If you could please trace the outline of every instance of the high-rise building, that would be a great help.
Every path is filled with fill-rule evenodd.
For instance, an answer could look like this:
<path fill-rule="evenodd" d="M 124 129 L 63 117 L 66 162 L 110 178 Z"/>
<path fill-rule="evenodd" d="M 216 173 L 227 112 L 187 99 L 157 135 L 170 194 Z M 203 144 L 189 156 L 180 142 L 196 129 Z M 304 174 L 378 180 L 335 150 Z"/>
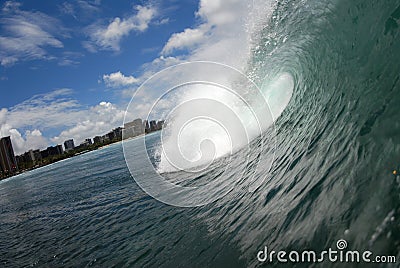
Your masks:
<path fill-rule="evenodd" d="M 40 150 L 29 150 L 29 151 L 16 157 L 18 165 L 21 166 L 22 163 L 29 163 L 31 162 L 36 163 L 42 159 Z"/>
<path fill-rule="evenodd" d="M 157 129 L 157 123 L 154 119 L 153 121 L 150 121 L 150 130 L 152 131 L 156 131 Z"/>
<path fill-rule="evenodd" d="M 33 152 L 33 156 L 34 158 L 33 157 L 34 162 L 37 162 L 41 160 L 41 155 L 40 150 L 36 149 L 38 150 L 34 150 Z"/>
<path fill-rule="evenodd" d="M 9 137 L 4 137 L 0 139 L 0 171 L 4 174 L 12 174 L 18 171 L 18 167 L 16 159 L 10 137 L 8 136 Z"/>
<path fill-rule="evenodd" d="M 36 160 L 35 155 L 33 150 L 29 150 L 29 151 L 24 153 L 24 158 L 25 162 L 34 162 Z"/>
<path fill-rule="evenodd" d="M 113 128 L 113 132 L 116 138 L 118 139 L 122 139 L 122 134 L 123 128 L 119 127 L 114 129 Z"/>
<path fill-rule="evenodd" d="M 124 124 L 123 135 L 125 139 L 128 138 L 134 137 L 145 133 L 144 126 L 143 128 L 143 123 L 141 119 L 135 119 L 134 121 L 127 123 Z"/>
<path fill-rule="evenodd" d="M 64 147 L 66 152 L 73 150 L 75 148 L 74 141 L 75 140 L 71 139 L 64 142 Z"/>
<path fill-rule="evenodd" d="M 57 145 L 55 146 L 51 146 L 49 147 L 45 150 L 41 151 L 41 157 L 44 158 L 51 156 L 63 155 L 63 149 L 61 145 Z"/>
<path fill-rule="evenodd" d="M 99 144 L 103 142 L 103 138 L 100 136 L 96 136 L 93 138 L 94 144 Z"/>
<path fill-rule="evenodd" d="M 149 133 L 150 131 L 150 126 L 148 120 L 144 120 L 143 123 L 143 127 L 145 131 L 145 133 Z"/>
<path fill-rule="evenodd" d="M 157 122 L 157 129 L 160 130 L 163 128 L 164 124 L 164 120 L 161 120 Z"/>
<path fill-rule="evenodd" d="M 86 139 L 85 139 L 84 143 L 87 145 L 92 145 L 93 144 L 92 139 L 88 138 Z"/>
<path fill-rule="evenodd" d="M 108 140 L 112 141 L 113 140 L 115 139 L 115 133 L 112 131 L 106 134 L 108 138 Z"/>

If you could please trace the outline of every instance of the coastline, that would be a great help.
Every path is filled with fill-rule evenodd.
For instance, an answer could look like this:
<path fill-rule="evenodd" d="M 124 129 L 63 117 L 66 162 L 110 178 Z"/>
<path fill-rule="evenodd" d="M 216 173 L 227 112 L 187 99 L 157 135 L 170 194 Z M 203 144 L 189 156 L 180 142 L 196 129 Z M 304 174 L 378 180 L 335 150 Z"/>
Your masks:
<path fill-rule="evenodd" d="M 139 135 L 134 137 L 130 137 L 125 139 L 116 139 L 106 144 L 100 144 L 100 146 L 96 146 L 96 144 L 94 144 L 82 150 L 74 151 L 67 153 L 64 152 L 64 154 L 52 159 L 51 161 L 42 163 L 40 165 L 36 165 L 30 168 L 24 169 L 19 171 L 14 174 L 8 176 L 0 177 L 0 182 L 11 179 L 18 176 L 26 173 L 30 171 L 36 170 L 45 167 L 50 166 L 53 164 L 61 162 L 81 155 L 100 150 L 105 149 L 113 145 L 127 141 L 133 140 L 144 137 L 153 134 L 161 130 L 159 130 L 148 133 Z M 51 159 L 46 159 L 49 160 Z"/>

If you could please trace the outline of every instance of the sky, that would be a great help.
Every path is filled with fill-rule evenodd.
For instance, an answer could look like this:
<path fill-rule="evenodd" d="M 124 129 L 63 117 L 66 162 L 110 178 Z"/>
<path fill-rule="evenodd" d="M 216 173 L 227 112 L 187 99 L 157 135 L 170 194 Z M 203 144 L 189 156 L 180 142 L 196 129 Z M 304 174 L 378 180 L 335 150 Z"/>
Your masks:
<path fill-rule="evenodd" d="M 240 67 L 249 52 L 249 27 L 253 26 L 247 17 L 254 1 L 230 0 L 161 0 L 139 1 L 73 0 L 71 1 L 2 1 L 0 8 L 0 137 L 11 136 L 15 153 L 20 154 L 31 149 L 43 149 L 51 145 L 62 144 L 66 139 L 74 138 L 76 145 L 88 138 L 104 134 L 116 127 L 122 126 L 127 106 L 137 88 L 147 79 L 157 72 L 167 67 L 184 62 L 199 60 L 214 61 Z M 150 98 L 145 94 L 135 100 L 135 112 L 130 115 L 132 119 L 145 117 L 145 108 Z"/>

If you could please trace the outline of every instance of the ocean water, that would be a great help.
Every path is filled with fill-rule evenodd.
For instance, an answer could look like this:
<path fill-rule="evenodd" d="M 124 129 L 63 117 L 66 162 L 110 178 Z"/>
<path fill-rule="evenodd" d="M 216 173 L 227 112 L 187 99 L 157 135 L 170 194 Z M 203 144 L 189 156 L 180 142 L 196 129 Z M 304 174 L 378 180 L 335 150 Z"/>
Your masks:
<path fill-rule="evenodd" d="M 291 74 L 294 82 L 293 96 L 272 130 L 250 142 L 250 155 L 244 159 L 242 150 L 237 152 L 228 161 L 235 164 L 221 176 L 221 172 L 227 164 L 224 158 L 218 160 L 199 176 L 189 178 L 178 172 L 168 174 L 169 178 L 184 185 L 196 185 L 218 180 L 220 188 L 230 190 L 211 204 L 193 208 L 183 208 L 166 205 L 147 195 L 133 180 L 126 165 L 121 144 L 117 144 L 0 182 L 0 264 L 6 267 L 36 266 L 41 267 L 260 267 L 256 254 L 265 247 L 276 250 L 311 250 L 320 251 L 335 247 L 338 240 L 345 239 L 352 250 L 371 250 L 376 255 L 393 255 L 400 259 L 400 178 L 391 172 L 400 168 L 400 60 L 399 24 L 400 20 L 400 1 L 277 1 L 271 17 L 260 30 L 258 40 L 247 67 L 247 74 L 262 88 L 267 86 L 270 78 L 282 73 Z M 250 170 L 252 163 L 271 153 L 275 155 L 272 165 L 260 163 L 259 168 L 250 175 L 263 182 L 253 191 L 248 190 L 246 167 Z M 362 263 L 325 263 L 319 264 L 298 264 L 297 267 L 365 267 Z M 156 152 L 160 138 L 159 133 L 146 137 L 150 156 Z M 126 143 L 127 148 L 135 149 L 142 140 L 137 138 Z M 374 264 L 374 267 L 398 267 L 398 264 Z M 276 262 L 269 266 L 281 266 Z"/>

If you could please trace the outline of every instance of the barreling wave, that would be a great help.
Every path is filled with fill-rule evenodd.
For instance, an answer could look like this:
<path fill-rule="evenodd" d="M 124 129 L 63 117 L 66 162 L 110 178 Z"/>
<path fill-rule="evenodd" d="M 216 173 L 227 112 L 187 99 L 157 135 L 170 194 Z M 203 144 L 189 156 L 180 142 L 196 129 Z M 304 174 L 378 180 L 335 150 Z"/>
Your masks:
<path fill-rule="evenodd" d="M 274 124 L 267 124 L 259 131 L 251 132 L 250 138 L 239 139 L 239 147 L 234 147 L 225 131 L 230 128 L 234 134 L 236 128 L 229 126 L 208 127 L 203 117 L 195 123 L 190 122 L 186 130 L 173 132 L 172 154 L 181 153 L 184 157 L 178 159 L 178 168 L 168 165 L 162 155 L 158 166 L 170 182 L 187 187 L 199 187 L 197 193 L 185 195 L 194 199 L 181 206 L 209 205 L 193 210 L 193 216 L 209 223 L 210 235 L 218 231 L 224 234 L 217 239 L 239 247 L 241 257 L 250 266 L 257 266 L 256 253 L 266 245 L 274 249 L 321 250 L 334 246 L 339 239 L 345 239 L 353 249 L 367 249 L 399 257 L 399 215 L 400 203 L 398 192 L 400 179 L 391 173 L 400 166 L 399 82 L 400 58 L 399 28 L 400 18 L 400 1 L 357 1 L 283 0 L 277 2 L 271 17 L 256 31 L 245 73 L 258 88 L 268 103 Z M 242 125 L 248 122 L 247 115 L 235 101 L 208 88 L 199 97 L 232 108 L 231 112 L 237 115 Z M 170 171 L 187 171 L 187 167 L 181 163 L 194 163 L 206 167 L 191 173 Z M 173 117 L 179 119 L 190 113 L 192 105 Z M 167 148 L 171 140 L 167 136 L 164 141 Z M 182 150 L 173 150 L 180 141 Z M 180 192 L 174 192 L 174 197 L 179 199 Z M 202 186 L 212 184 L 212 189 Z M 239 95 L 246 92 L 242 87 Z M 216 117 L 225 114 L 217 112 Z"/>
<path fill-rule="evenodd" d="M 272 80 L 281 74 L 288 74 L 293 80 L 293 96 L 275 123 L 275 134 L 270 130 L 251 143 L 252 153 L 246 157 L 255 161 L 260 155 L 275 153 L 275 158 L 270 170 L 268 165 L 255 171 L 255 177 L 264 179 L 255 192 L 247 192 L 246 175 L 237 182 L 235 190 L 216 202 L 218 209 L 204 210 L 203 215 L 213 230 L 223 230 L 229 240 L 239 243 L 244 258 L 255 266 L 257 262 L 254 254 L 265 245 L 279 249 L 329 248 L 340 238 L 345 238 L 354 249 L 365 249 L 399 256 L 399 179 L 392 175 L 392 170 L 400 166 L 400 137 L 399 110 L 400 96 L 399 73 L 400 43 L 399 37 L 400 1 L 294 1 L 279 1 L 271 18 L 259 33 L 258 42 L 254 47 L 246 72 L 266 93 L 271 86 Z M 217 166 L 209 174 L 209 180 L 218 179 Z M 224 180 L 235 181 L 236 171 L 231 171 Z M 262 141 L 267 144 L 278 143 L 274 150 L 272 146 L 258 147 Z M 239 152 L 234 159 L 245 158 Z M 280 98 L 271 93 L 271 99 Z M 246 166 L 251 169 L 251 162 Z"/>

